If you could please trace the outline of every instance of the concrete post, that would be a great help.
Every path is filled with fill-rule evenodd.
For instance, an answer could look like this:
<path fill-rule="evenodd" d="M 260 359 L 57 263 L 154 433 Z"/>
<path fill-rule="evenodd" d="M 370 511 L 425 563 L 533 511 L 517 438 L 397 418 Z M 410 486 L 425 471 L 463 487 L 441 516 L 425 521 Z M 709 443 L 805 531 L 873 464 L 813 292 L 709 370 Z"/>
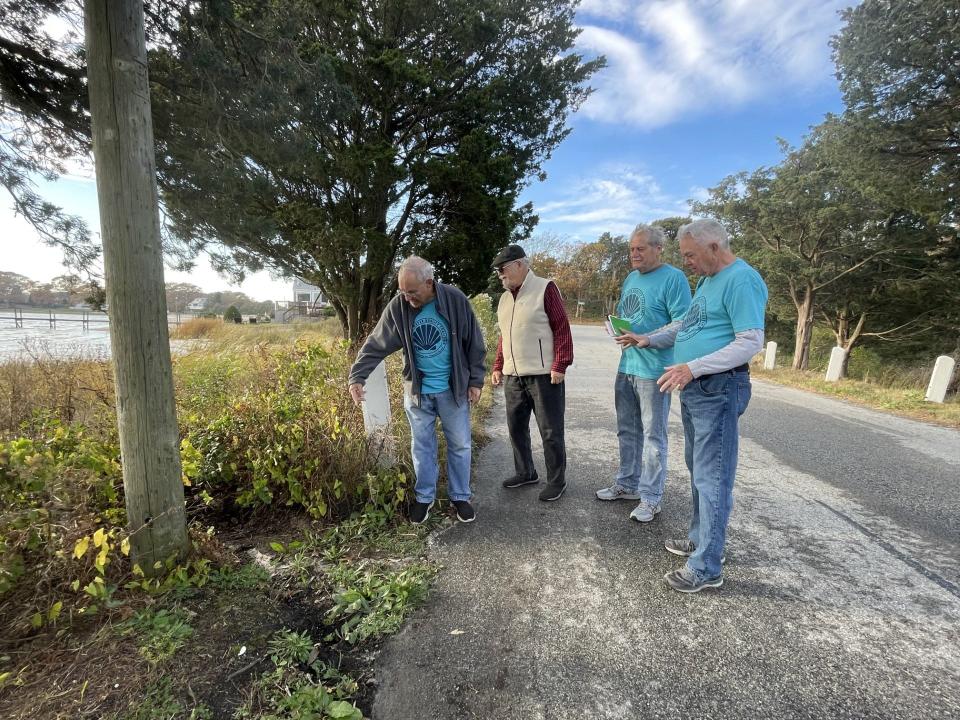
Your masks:
<path fill-rule="evenodd" d="M 764 370 L 771 370 L 775 369 L 776 356 L 778 344 L 774 341 L 769 341 L 766 346 L 766 350 L 764 362 Z"/>
<path fill-rule="evenodd" d="M 373 446 L 379 457 L 381 466 L 388 466 L 395 463 L 395 450 L 392 443 L 392 436 L 389 430 L 391 416 L 389 398 L 386 376 L 385 363 L 381 361 L 367 379 L 364 387 L 365 397 L 362 406 L 365 430 L 372 441 Z"/>
<path fill-rule="evenodd" d="M 833 382 L 840 380 L 846 352 L 842 347 L 837 346 L 832 349 L 829 363 L 825 378 L 826 381 Z"/>
<path fill-rule="evenodd" d="M 954 372 L 955 366 L 955 360 L 949 356 L 939 356 L 936 361 L 934 370 L 929 383 L 925 398 L 926 401 L 941 403 L 945 401 L 946 393 Z"/>

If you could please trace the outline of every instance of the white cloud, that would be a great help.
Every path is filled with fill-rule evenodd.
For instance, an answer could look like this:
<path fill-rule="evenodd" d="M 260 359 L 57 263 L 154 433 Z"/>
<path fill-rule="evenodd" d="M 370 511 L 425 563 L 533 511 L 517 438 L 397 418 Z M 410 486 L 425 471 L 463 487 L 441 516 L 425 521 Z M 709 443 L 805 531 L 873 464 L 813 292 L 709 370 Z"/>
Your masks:
<path fill-rule="evenodd" d="M 778 93 L 804 91 L 834 82 L 828 40 L 841 27 L 837 12 L 848 4 L 848 0 L 660 0 L 640 3 L 630 12 L 621 2 L 596 0 L 581 4 L 578 16 L 582 31 L 576 44 L 585 54 L 605 54 L 609 65 L 591 80 L 596 91 L 582 109 L 592 119 L 651 128 L 665 125 L 689 113 L 702 115 L 711 107 L 734 108 L 754 99 Z"/>
<path fill-rule="evenodd" d="M 572 238 L 596 238 L 604 232 L 627 235 L 639 222 L 648 222 L 659 218 L 688 214 L 689 208 L 686 199 L 674 197 L 664 192 L 654 178 L 641 169 L 626 165 L 611 165 L 599 169 L 597 175 L 580 180 L 571 186 L 556 199 L 542 204 L 535 204 L 534 210 L 540 217 L 540 228 L 559 232 Z"/>

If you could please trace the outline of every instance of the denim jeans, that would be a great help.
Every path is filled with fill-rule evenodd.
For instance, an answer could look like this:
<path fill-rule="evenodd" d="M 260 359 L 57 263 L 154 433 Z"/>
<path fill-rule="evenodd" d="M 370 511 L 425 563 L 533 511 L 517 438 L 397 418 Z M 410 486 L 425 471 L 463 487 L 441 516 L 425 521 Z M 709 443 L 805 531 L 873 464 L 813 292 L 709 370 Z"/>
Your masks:
<path fill-rule="evenodd" d="M 695 379 L 684 388 L 681 394 L 682 419 L 685 437 L 685 458 L 691 477 L 693 514 L 688 538 L 696 548 L 687 561 L 687 568 L 701 580 L 721 576 L 721 562 L 726 540 L 726 530 L 733 503 L 733 490 L 738 454 L 738 423 L 751 398 L 750 373 L 732 370 Z"/>
<path fill-rule="evenodd" d="M 451 391 L 434 394 L 421 394 L 419 408 L 407 394 L 404 398 L 404 408 L 411 427 L 411 450 L 416 480 L 414 490 L 417 502 L 428 503 L 435 499 L 439 472 L 436 421 L 439 417 L 447 446 L 447 481 L 449 498 L 454 501 L 469 500 L 471 496 L 470 479 L 472 443 L 470 424 L 470 407 L 465 397 L 458 406 Z"/>
<path fill-rule="evenodd" d="M 548 484 L 557 487 L 565 484 L 566 457 L 564 427 L 565 403 L 565 383 L 552 384 L 549 374 L 525 376 L 504 375 L 504 392 L 508 430 L 512 444 L 516 475 L 525 478 L 533 478 L 537 476 L 532 454 L 529 424 L 531 412 L 534 414 L 543 444 Z"/>
<path fill-rule="evenodd" d="M 666 476 L 667 442 L 667 424 L 671 399 L 670 394 L 661 392 L 656 381 L 618 372 L 615 382 L 615 402 L 620 458 L 620 464 L 616 479 L 618 484 L 634 493 L 639 491 L 641 499 L 658 506 L 662 498 Z"/>

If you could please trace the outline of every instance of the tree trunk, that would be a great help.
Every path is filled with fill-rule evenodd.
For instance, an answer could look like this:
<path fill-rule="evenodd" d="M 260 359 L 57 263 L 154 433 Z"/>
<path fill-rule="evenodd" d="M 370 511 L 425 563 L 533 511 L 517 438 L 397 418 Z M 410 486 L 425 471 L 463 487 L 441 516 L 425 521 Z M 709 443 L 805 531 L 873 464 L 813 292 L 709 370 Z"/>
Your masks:
<path fill-rule="evenodd" d="M 847 376 L 849 361 L 852 350 L 861 338 L 867 315 L 867 313 L 861 313 L 856 325 L 851 331 L 850 326 L 850 318 L 847 309 L 842 309 L 838 317 L 834 329 L 834 333 L 837 341 L 837 345 L 844 348 L 845 354 L 841 369 L 840 376 L 842 378 Z"/>
<path fill-rule="evenodd" d="M 798 316 L 796 325 L 795 342 L 795 348 L 792 367 L 797 370 L 808 370 L 809 361 L 810 345 L 812 337 L 815 290 L 808 282 L 804 290 L 803 299 L 799 302 L 795 301 Z"/>
<path fill-rule="evenodd" d="M 85 0 L 85 24 L 91 117 L 106 280 L 124 486 L 132 559 L 146 574 L 155 573 L 154 564 L 183 553 L 187 548 L 184 500 L 172 376 L 164 283 L 142 1 L 120 2 L 113 0 Z"/>

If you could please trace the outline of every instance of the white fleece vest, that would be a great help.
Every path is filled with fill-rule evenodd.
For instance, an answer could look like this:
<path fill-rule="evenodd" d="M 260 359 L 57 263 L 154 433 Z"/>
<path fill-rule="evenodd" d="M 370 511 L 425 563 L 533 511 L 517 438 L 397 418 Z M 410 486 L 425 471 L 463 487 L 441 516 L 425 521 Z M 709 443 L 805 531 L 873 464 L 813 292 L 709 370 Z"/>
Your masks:
<path fill-rule="evenodd" d="M 504 360 L 503 374 L 526 376 L 550 373 L 554 358 L 553 335 L 544 306 L 545 293 L 549 280 L 537 276 L 529 270 L 515 298 L 509 289 L 502 294 L 498 306 L 498 322 L 502 338 L 502 348 Z"/>

